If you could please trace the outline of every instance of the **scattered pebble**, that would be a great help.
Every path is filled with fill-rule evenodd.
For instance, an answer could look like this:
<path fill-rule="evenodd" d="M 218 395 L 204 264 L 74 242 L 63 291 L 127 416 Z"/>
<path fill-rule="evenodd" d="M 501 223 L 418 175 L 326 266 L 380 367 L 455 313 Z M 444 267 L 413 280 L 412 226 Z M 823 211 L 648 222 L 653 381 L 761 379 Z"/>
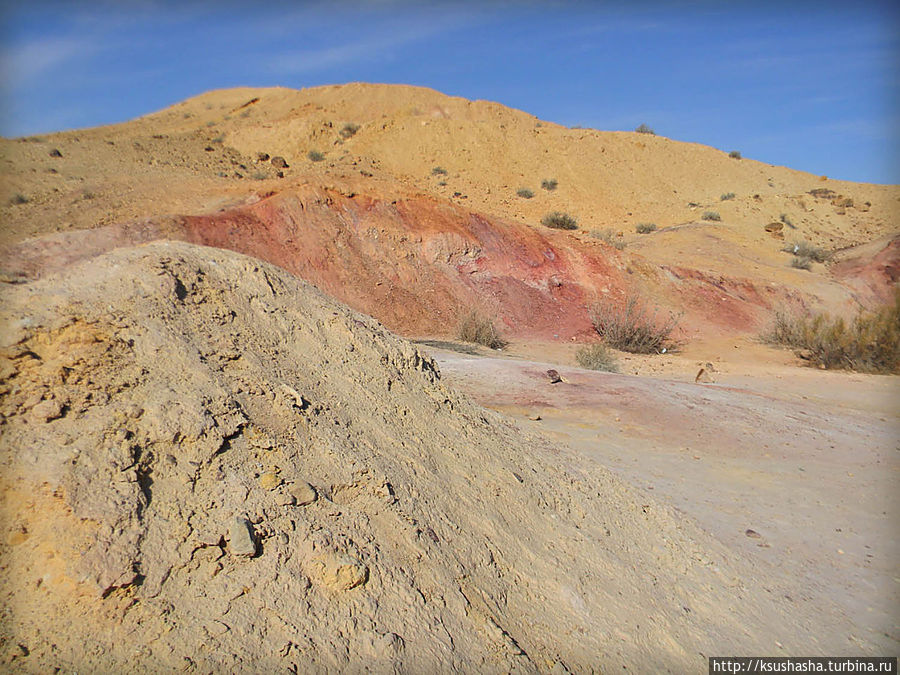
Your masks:
<path fill-rule="evenodd" d="M 239 556 L 253 557 L 256 553 L 256 545 L 254 541 L 252 527 L 250 523 L 246 518 L 240 517 L 235 517 L 232 522 L 229 529 L 230 540 L 229 544 L 232 555 Z"/>
<path fill-rule="evenodd" d="M 308 505 L 316 501 L 317 497 L 317 493 L 314 487 L 305 481 L 300 481 L 293 486 L 290 492 L 296 500 L 297 505 L 303 506 Z"/>
<path fill-rule="evenodd" d="M 272 490 L 278 487 L 282 481 L 275 472 L 266 472 L 261 475 L 259 481 L 262 488 L 266 490 Z"/>
<path fill-rule="evenodd" d="M 746 536 L 752 538 L 756 538 L 758 539 L 762 537 L 760 534 L 752 529 L 748 529 L 744 532 Z"/>

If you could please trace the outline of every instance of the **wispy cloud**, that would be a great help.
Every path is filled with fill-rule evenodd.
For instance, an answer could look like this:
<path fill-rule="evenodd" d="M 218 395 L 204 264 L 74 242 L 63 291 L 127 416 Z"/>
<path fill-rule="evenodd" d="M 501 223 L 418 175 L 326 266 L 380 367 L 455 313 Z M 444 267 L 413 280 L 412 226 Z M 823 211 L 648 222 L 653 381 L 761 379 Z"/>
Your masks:
<path fill-rule="evenodd" d="M 48 72 L 67 63 L 74 58 L 79 58 L 97 49 L 97 42 L 88 39 L 65 37 L 61 38 L 40 38 L 19 44 L 6 45 L 2 51 L 2 80 L 6 85 L 16 81 L 26 81 L 42 76 Z"/>

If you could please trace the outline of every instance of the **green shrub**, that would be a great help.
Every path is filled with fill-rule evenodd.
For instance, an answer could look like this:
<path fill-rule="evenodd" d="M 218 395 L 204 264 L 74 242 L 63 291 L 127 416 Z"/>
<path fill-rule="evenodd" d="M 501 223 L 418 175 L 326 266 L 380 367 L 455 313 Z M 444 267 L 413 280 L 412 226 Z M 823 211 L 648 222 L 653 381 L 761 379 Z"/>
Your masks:
<path fill-rule="evenodd" d="M 507 343 L 500 335 L 494 325 L 494 321 L 475 310 L 471 311 L 465 315 L 458 326 L 457 337 L 463 341 L 482 345 L 491 349 L 502 349 Z"/>
<path fill-rule="evenodd" d="M 827 261 L 830 257 L 830 253 L 825 249 L 821 247 L 815 246 L 806 241 L 802 240 L 785 245 L 782 251 L 791 253 L 798 258 L 806 258 L 816 262 L 823 263 Z"/>
<path fill-rule="evenodd" d="M 432 169 L 432 175 L 446 175 L 448 174 L 447 170 L 442 167 L 438 166 L 437 166 Z"/>
<path fill-rule="evenodd" d="M 325 160 L 325 155 L 317 150 L 310 150 L 307 155 L 308 159 L 313 162 L 319 162 Z"/>
<path fill-rule="evenodd" d="M 721 217 L 719 213 L 715 211 L 705 211 L 702 215 L 702 219 L 708 221 L 721 221 Z"/>
<path fill-rule="evenodd" d="M 641 234 L 647 234 L 655 231 L 658 229 L 656 223 L 638 223 L 635 227 L 636 233 Z"/>
<path fill-rule="evenodd" d="M 638 133 L 646 134 L 655 135 L 655 131 L 646 124 L 642 123 L 634 130 Z"/>
<path fill-rule="evenodd" d="M 339 135 L 344 139 L 348 139 L 356 134 L 360 127 L 358 124 L 348 123 L 343 126 L 339 132 Z"/>
<path fill-rule="evenodd" d="M 776 312 L 773 324 L 764 338 L 767 342 L 806 351 L 803 355 L 813 363 L 831 369 L 845 369 L 875 373 L 900 373 L 900 288 L 894 292 L 893 302 L 874 312 L 861 311 L 850 322 L 821 313 L 798 315 L 782 311 Z"/>
<path fill-rule="evenodd" d="M 622 303 L 611 299 L 606 299 L 596 304 L 591 313 L 591 319 L 594 327 L 605 343 L 612 347 L 626 352 L 647 354 L 668 352 L 675 346 L 670 336 L 678 324 L 679 317 L 671 314 L 666 320 L 658 320 L 656 309 L 650 314 L 644 304 L 636 295 L 629 294 Z"/>
<path fill-rule="evenodd" d="M 555 179 L 543 179 L 541 183 L 541 187 L 546 190 L 551 191 L 555 190 L 558 186 L 558 181 Z"/>
<path fill-rule="evenodd" d="M 734 151 L 729 152 L 729 157 L 733 159 L 738 159 L 738 160 L 742 158 L 741 152 L 736 150 L 732 150 Z"/>
<path fill-rule="evenodd" d="M 789 265 L 793 268 L 800 269 L 808 271 L 811 270 L 812 261 L 809 257 L 799 256 L 793 256 Z"/>
<path fill-rule="evenodd" d="M 611 229 L 605 229 L 607 230 L 597 231 L 598 230 L 591 231 L 590 236 L 603 241 L 619 250 L 623 250 L 626 246 L 626 242 Z"/>
<path fill-rule="evenodd" d="M 569 230 L 573 230 L 577 229 L 577 220 L 565 213 L 555 211 L 545 215 L 542 219 L 541 224 L 549 228 Z"/>
<path fill-rule="evenodd" d="M 613 372 L 618 372 L 618 363 L 614 356 L 606 345 L 599 343 L 580 347 L 574 355 L 579 366 L 586 369 Z"/>
<path fill-rule="evenodd" d="M 530 189 L 522 187 L 518 189 L 516 193 L 520 198 L 530 199 L 534 197 L 534 192 Z"/>
<path fill-rule="evenodd" d="M 736 196 L 737 195 L 733 192 L 728 192 L 730 193 L 725 193 L 720 196 L 720 201 L 722 201 L 733 200 Z"/>

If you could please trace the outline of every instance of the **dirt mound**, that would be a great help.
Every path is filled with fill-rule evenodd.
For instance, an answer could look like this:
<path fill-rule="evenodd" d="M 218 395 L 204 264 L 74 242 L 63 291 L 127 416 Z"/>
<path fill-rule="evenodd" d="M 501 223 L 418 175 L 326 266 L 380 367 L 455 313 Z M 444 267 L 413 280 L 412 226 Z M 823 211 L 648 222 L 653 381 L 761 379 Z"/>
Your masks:
<path fill-rule="evenodd" d="M 237 254 L 177 242 L 117 250 L 36 282 L 5 287 L 2 315 L 2 566 L 0 576 L 2 659 L 26 670 L 69 669 L 112 670 L 119 666 L 205 670 L 397 670 L 582 671 L 602 667 L 698 669 L 712 653 L 769 653 L 777 642 L 804 654 L 812 646 L 798 630 L 809 607 L 784 601 L 772 583 L 764 590 L 750 580 L 767 574 L 749 570 L 689 522 L 568 451 L 519 434 L 499 418 L 446 389 L 433 361 L 368 318 L 343 307 L 277 268 Z"/>

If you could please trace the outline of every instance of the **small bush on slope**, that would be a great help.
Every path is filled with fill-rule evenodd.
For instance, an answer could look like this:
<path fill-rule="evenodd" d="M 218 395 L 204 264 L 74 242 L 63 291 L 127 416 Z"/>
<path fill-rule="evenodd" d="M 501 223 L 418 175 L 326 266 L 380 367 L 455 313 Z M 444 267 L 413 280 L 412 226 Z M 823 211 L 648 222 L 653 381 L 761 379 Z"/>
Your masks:
<path fill-rule="evenodd" d="M 893 302 L 874 312 L 861 311 L 850 321 L 820 313 L 797 316 L 784 311 L 777 312 L 772 326 L 764 338 L 767 342 L 808 351 L 808 357 L 811 362 L 829 369 L 846 369 L 872 373 L 900 373 L 900 288 L 895 291 Z"/>
<path fill-rule="evenodd" d="M 500 335 L 496 328 L 492 319 L 484 316 L 474 309 L 464 316 L 458 327 L 457 338 L 463 341 L 482 345 L 491 349 L 502 349 L 507 343 Z"/>
<path fill-rule="evenodd" d="M 592 310 L 591 319 L 595 329 L 607 345 L 620 350 L 633 353 L 660 353 L 675 346 L 671 338 L 671 334 L 677 326 L 679 317 L 671 315 L 665 320 L 659 321 L 655 312 L 649 313 L 645 304 L 634 294 L 626 296 L 624 303 L 607 299 L 596 304 Z"/>

